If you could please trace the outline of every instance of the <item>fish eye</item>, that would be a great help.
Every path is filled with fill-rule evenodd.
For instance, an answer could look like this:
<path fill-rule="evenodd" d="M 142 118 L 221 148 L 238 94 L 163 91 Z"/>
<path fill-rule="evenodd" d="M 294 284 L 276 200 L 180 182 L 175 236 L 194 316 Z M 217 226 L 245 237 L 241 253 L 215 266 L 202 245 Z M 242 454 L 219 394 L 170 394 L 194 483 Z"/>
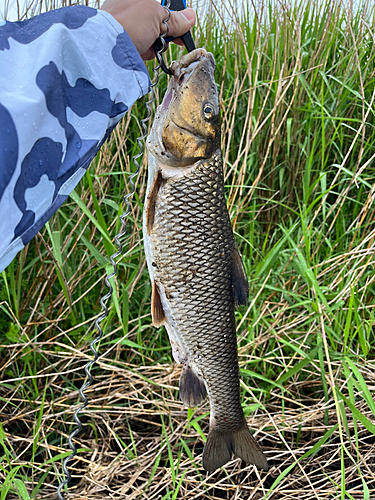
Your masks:
<path fill-rule="evenodd" d="M 209 104 L 205 104 L 203 110 L 204 117 L 208 120 L 212 119 L 215 113 L 214 112 L 214 108 Z"/>

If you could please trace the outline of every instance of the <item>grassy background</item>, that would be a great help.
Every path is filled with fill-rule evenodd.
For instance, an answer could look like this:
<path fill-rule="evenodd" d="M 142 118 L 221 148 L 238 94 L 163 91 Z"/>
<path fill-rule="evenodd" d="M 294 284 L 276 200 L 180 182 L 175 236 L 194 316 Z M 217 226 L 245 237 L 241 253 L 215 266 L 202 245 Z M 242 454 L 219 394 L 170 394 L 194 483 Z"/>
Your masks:
<path fill-rule="evenodd" d="M 143 160 L 116 283 L 117 290 L 100 347 L 100 359 L 93 371 L 95 383 L 87 392 L 91 404 L 82 418 L 86 428 L 75 442 L 81 453 L 70 464 L 73 477 L 67 498 L 77 499 L 307 499 L 367 499 L 375 497 L 375 362 L 374 357 L 375 119 L 374 9 L 371 3 L 298 1 L 291 4 L 283 1 L 227 6 L 206 2 L 195 32 L 197 44 L 213 52 L 217 64 L 216 77 L 222 104 L 222 143 L 229 210 L 250 283 L 250 302 L 236 312 L 244 411 L 272 467 L 266 474 L 235 459 L 215 473 L 206 473 L 201 466 L 201 454 L 208 427 L 208 406 L 186 411 L 178 397 L 179 367 L 173 364 L 166 331 L 151 327 L 149 284 L 142 245 L 141 218 L 147 158 Z M 138 102 L 106 143 L 68 202 L 0 276 L 0 499 L 55 499 L 57 478 L 61 476 L 61 460 L 67 453 L 67 437 L 72 428 L 72 415 L 84 377 L 83 366 L 91 357 L 88 344 L 96 334 L 92 318 L 100 313 L 99 297 L 106 291 L 103 279 L 119 225 L 117 218 L 123 207 L 122 196 L 129 191 L 128 178 L 145 103 Z M 156 99 L 165 93 L 166 77 L 162 76 Z M 180 57 L 178 47 L 168 57 Z"/>

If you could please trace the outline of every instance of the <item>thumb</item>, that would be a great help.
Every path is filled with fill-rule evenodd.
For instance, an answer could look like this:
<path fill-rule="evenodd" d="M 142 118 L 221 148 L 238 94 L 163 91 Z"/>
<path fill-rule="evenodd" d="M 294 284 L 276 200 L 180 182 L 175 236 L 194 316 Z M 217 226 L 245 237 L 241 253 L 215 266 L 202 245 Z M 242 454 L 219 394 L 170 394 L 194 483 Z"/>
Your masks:
<path fill-rule="evenodd" d="M 168 22 L 169 32 L 168 34 L 171 36 L 178 37 L 186 33 L 195 23 L 196 19 L 196 15 L 194 9 L 189 8 L 179 12 L 171 12 L 170 19 Z"/>

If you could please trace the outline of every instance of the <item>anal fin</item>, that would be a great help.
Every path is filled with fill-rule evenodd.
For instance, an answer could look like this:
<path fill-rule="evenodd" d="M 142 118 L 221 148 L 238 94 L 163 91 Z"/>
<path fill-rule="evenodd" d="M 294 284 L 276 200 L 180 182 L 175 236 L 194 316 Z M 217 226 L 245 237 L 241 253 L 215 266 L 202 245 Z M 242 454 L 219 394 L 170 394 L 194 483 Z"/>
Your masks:
<path fill-rule="evenodd" d="M 204 382 L 200 380 L 193 370 L 187 365 L 183 365 L 183 366 L 180 378 L 179 387 L 180 397 L 182 401 L 187 407 L 192 408 L 197 406 L 203 402 L 207 398 L 207 393 L 206 388 Z"/>
<path fill-rule="evenodd" d="M 236 244 L 234 244 L 233 258 L 232 273 L 232 280 L 233 294 L 236 307 L 242 305 L 246 305 L 248 300 L 249 292 L 249 286 L 245 270 L 240 253 Z"/>
<path fill-rule="evenodd" d="M 156 283 L 153 280 L 152 285 L 151 310 L 153 325 L 157 327 L 161 326 L 165 321 L 165 316 L 160 296 Z"/>
<path fill-rule="evenodd" d="M 160 171 L 156 171 L 151 188 L 148 195 L 146 213 L 146 223 L 147 235 L 150 236 L 154 222 L 157 197 L 162 181 L 162 175 Z"/>

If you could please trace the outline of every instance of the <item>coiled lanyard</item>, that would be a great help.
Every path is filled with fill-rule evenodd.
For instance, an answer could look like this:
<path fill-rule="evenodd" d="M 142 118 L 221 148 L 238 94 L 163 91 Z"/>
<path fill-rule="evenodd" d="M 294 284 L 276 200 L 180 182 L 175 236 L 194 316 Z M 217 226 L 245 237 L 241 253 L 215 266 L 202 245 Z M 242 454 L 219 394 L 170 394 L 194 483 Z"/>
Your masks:
<path fill-rule="evenodd" d="M 80 398 L 83 404 L 74 412 L 74 420 L 77 425 L 68 438 L 69 447 L 72 453 L 64 459 L 62 466 L 65 478 L 59 485 L 57 491 L 59 500 L 64 500 L 64 496 L 63 489 L 66 493 L 72 475 L 68 469 L 68 464 L 77 454 L 77 449 L 72 440 L 81 432 L 83 427 L 78 415 L 88 406 L 89 402 L 84 392 L 93 382 L 93 378 L 90 371 L 91 367 L 97 360 L 99 356 L 98 352 L 95 346 L 103 338 L 103 331 L 100 324 L 108 317 L 109 311 L 107 304 L 113 293 L 113 289 L 110 280 L 116 276 L 118 271 L 117 260 L 123 251 L 121 240 L 126 233 L 126 220 L 131 212 L 130 198 L 135 194 L 135 179 L 138 175 L 140 170 L 140 165 L 139 160 L 144 151 L 143 141 L 147 136 L 147 123 L 150 119 L 152 115 L 151 105 L 155 100 L 155 93 L 154 88 L 158 85 L 160 68 L 169 75 L 173 74 L 166 65 L 162 54 L 168 42 L 172 41 L 175 37 L 168 37 L 169 30 L 168 25 L 171 10 L 178 11 L 182 10 L 186 8 L 186 0 L 163 0 L 162 5 L 167 12 L 167 16 L 163 23 L 166 29 L 164 34 L 161 34 L 154 44 L 155 55 L 159 64 L 153 70 L 155 77 L 149 92 L 150 99 L 146 102 L 146 106 L 148 114 L 147 117 L 141 120 L 143 134 L 136 139 L 139 147 L 139 152 L 131 159 L 137 168 L 129 177 L 131 188 L 130 192 L 124 196 L 125 211 L 119 218 L 121 226 L 120 232 L 115 237 L 115 242 L 117 250 L 110 258 L 111 265 L 113 266 L 113 272 L 105 276 L 105 282 L 108 288 L 108 292 L 100 298 L 102 313 L 95 321 L 95 325 L 98 335 L 90 344 L 90 348 L 93 354 L 93 359 L 88 362 L 84 368 L 88 380 L 83 384 L 79 391 Z M 180 37 L 189 52 L 195 49 L 195 46 L 189 30 L 188 32 Z"/>

